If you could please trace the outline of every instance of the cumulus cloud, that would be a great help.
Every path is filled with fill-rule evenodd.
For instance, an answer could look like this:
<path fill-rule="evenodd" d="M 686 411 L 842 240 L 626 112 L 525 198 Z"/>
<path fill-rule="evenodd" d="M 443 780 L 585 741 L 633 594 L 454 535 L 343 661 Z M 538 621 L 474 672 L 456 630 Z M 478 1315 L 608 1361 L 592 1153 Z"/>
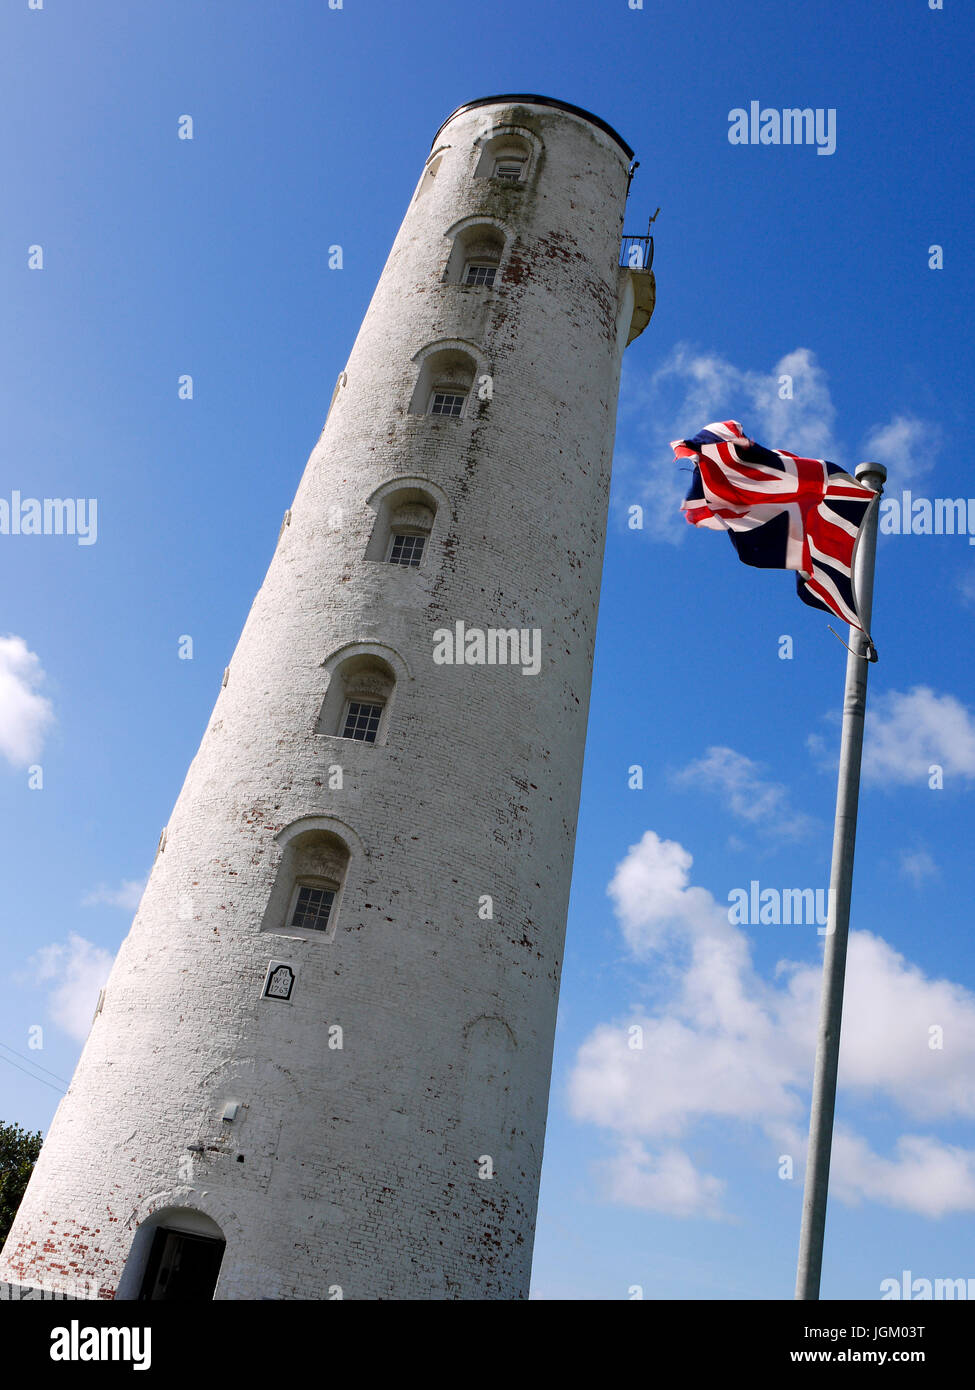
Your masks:
<path fill-rule="evenodd" d="M 689 473 L 675 464 L 669 446 L 670 440 L 689 437 L 711 421 L 733 418 L 740 421 L 748 434 L 766 446 L 841 463 L 852 472 L 860 460 L 874 459 L 888 468 L 888 487 L 905 487 L 932 470 L 941 435 L 935 425 L 909 413 L 899 413 L 868 431 L 858 457 L 845 457 L 835 434 L 836 413 L 826 373 L 811 350 L 796 346 L 765 372 L 739 367 L 719 354 L 700 350 L 687 342 L 677 344 L 667 359 L 649 375 L 625 366 L 620 400 L 621 416 L 640 443 L 640 448 L 622 447 L 617 451 L 617 470 L 645 479 L 638 498 L 644 509 L 644 527 L 654 538 L 679 543 L 687 529 L 678 510 L 689 483 Z"/>
<path fill-rule="evenodd" d="M 710 421 L 737 418 L 753 438 L 770 447 L 782 447 L 801 454 L 836 459 L 838 449 L 832 432 L 836 414 L 825 373 L 810 350 L 799 347 L 785 355 L 767 372 L 739 368 L 718 354 L 702 352 L 682 342 L 649 377 L 624 371 L 620 412 L 645 447 L 638 453 L 631 448 L 618 449 L 617 466 L 645 479 L 639 499 L 644 508 L 644 527 L 654 538 L 679 542 L 686 529 L 678 508 L 689 484 L 689 473 L 675 464 L 668 441 L 693 435 Z M 779 394 L 791 389 L 791 399 Z"/>
<path fill-rule="evenodd" d="M 673 1147 L 652 1155 L 639 1141 L 625 1141 L 616 1155 L 597 1164 L 606 1198 L 625 1205 L 679 1217 L 704 1215 L 716 1219 L 722 1216 L 720 1199 L 726 1184 L 714 1176 L 700 1173 L 682 1150 Z"/>
<path fill-rule="evenodd" d="M 859 1205 L 865 1198 L 891 1207 L 911 1210 L 931 1218 L 939 1218 L 952 1212 L 975 1209 L 975 1153 L 952 1145 L 944 1144 L 928 1136 L 904 1135 L 896 1142 L 894 1158 L 886 1158 L 873 1152 L 862 1138 L 839 1129 L 834 1136 L 835 1177 L 831 1174 L 833 1192 L 849 1205 Z"/>
<path fill-rule="evenodd" d="M 100 991 L 105 985 L 113 960 L 112 954 L 75 933 L 70 933 L 67 942 L 51 944 L 40 949 L 31 960 L 35 983 L 48 987 L 48 1010 L 55 1023 L 76 1040 L 82 1041 L 87 1037 Z"/>
<path fill-rule="evenodd" d="M 112 888 L 103 884 L 83 896 L 81 905 L 88 906 L 104 904 L 134 912 L 138 907 L 146 885 L 146 878 L 136 880 L 123 880 L 118 887 Z"/>
<path fill-rule="evenodd" d="M 651 390 L 672 383 L 680 397 L 672 418 L 675 431 L 669 438 L 679 438 L 694 434 L 708 422 L 728 418 L 740 419 L 752 436 L 771 447 L 787 447 L 793 452 L 819 457 L 836 451 L 833 429 L 836 414 L 825 373 L 810 350 L 798 347 L 781 358 L 768 373 L 740 368 L 716 354 L 697 354 L 686 344 L 679 344 L 653 375 Z M 791 399 L 779 392 L 791 390 Z"/>
<path fill-rule="evenodd" d="M 906 784 L 927 785 L 930 766 L 937 764 L 943 768 L 946 777 L 953 776 L 969 779 L 975 776 L 975 717 L 966 705 L 950 694 L 938 694 L 928 686 L 917 686 L 906 692 L 884 691 L 868 705 L 864 742 L 863 775 L 865 781 L 883 785 Z"/>
<path fill-rule="evenodd" d="M 899 861 L 900 873 L 913 881 L 915 887 L 920 887 L 927 881 L 940 876 L 940 871 L 933 857 L 927 850 L 918 849 L 911 851 L 904 850 L 900 852 Z"/>
<path fill-rule="evenodd" d="M 975 1118 L 975 1093 L 970 1082 L 975 1063 L 975 994 L 947 979 L 931 979 L 881 938 L 865 931 L 851 934 L 841 1051 L 842 1083 L 847 1089 L 883 1093 L 888 1100 L 915 1119 Z M 947 1038 L 948 1048 L 931 1045 Z"/>
<path fill-rule="evenodd" d="M 833 433 L 836 413 L 830 394 L 827 375 L 819 365 L 813 352 L 804 348 L 797 348 L 779 360 L 770 374 L 748 373 L 748 379 L 757 413 L 753 436 L 769 447 L 785 448 L 792 452 L 818 458 L 823 457 L 833 458 L 840 450 Z M 792 382 L 792 398 L 781 396 L 783 376 Z"/>
<path fill-rule="evenodd" d="M 912 415 L 897 414 L 886 424 L 875 426 L 868 435 L 863 446 L 863 458 L 876 461 L 885 465 L 888 471 L 887 488 L 907 486 L 932 470 L 939 445 L 940 433 L 935 426 Z"/>
<path fill-rule="evenodd" d="M 659 948 L 667 938 L 695 927 L 703 933 L 724 928 L 714 911 L 714 900 L 707 890 L 689 885 L 689 871 L 694 859 L 677 841 L 661 840 L 653 831 L 647 831 L 638 845 L 620 863 L 607 890 L 614 900 L 627 943 L 637 955 Z"/>
<path fill-rule="evenodd" d="M 733 814 L 742 819 L 762 826 L 767 831 L 789 838 L 801 838 L 814 824 L 814 820 L 791 806 L 787 789 L 782 785 L 762 778 L 762 765 L 733 749 L 722 746 L 711 746 L 703 758 L 694 761 L 675 775 L 676 782 L 700 787 L 720 793 Z"/>
<path fill-rule="evenodd" d="M 14 768 L 26 767 L 37 760 L 41 754 L 44 738 L 54 719 L 52 703 L 37 690 L 45 678 L 38 655 L 29 650 L 23 638 L 14 635 L 0 636 L 0 752 Z"/>
<path fill-rule="evenodd" d="M 597 1176 L 610 1199 L 677 1215 L 720 1216 L 724 1179 L 699 1171 L 681 1145 L 700 1123 L 716 1120 L 747 1126 L 783 1151 L 802 1156 L 815 1044 L 821 976 L 820 964 L 781 960 L 771 981 L 756 972 L 746 934 L 728 922 L 727 908 L 691 880 L 692 857 L 683 846 L 648 831 L 620 863 L 609 887 L 626 941 L 635 955 L 650 962 L 664 999 L 655 1011 L 637 1007 L 625 1020 L 597 1025 L 580 1047 L 569 1079 L 568 1099 L 574 1117 L 603 1127 L 616 1141 L 616 1155 L 600 1164 Z M 975 1065 L 975 995 L 949 980 L 930 978 L 882 939 L 868 932 L 853 932 L 849 944 L 840 1073 L 840 1090 L 883 1100 L 915 1121 L 975 1118 L 975 1096 L 969 1080 Z M 865 1141 L 847 1131 L 833 1158 L 834 1191 L 846 1201 L 874 1200 L 927 1215 L 975 1209 L 971 1153 L 923 1135 L 903 1135 L 892 1158 L 872 1157 Z"/>

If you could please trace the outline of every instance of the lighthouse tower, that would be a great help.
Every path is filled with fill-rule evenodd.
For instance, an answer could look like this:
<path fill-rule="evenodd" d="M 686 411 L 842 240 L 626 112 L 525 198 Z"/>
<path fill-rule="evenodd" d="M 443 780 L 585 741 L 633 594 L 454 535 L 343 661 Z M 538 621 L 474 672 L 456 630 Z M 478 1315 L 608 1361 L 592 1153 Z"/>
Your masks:
<path fill-rule="evenodd" d="M 104 991 L 76 1072 L 56 1116 L 0 1261 L 0 1279 L 81 1297 L 131 1299 L 513 1299 L 527 1296 L 590 687 L 621 356 L 653 312 L 653 277 L 638 249 L 621 267 L 621 238 L 632 151 L 604 121 L 571 105 L 537 95 L 498 95 L 459 107 L 438 131 L 220 689 L 219 697 L 166 829 L 139 909 Z"/>

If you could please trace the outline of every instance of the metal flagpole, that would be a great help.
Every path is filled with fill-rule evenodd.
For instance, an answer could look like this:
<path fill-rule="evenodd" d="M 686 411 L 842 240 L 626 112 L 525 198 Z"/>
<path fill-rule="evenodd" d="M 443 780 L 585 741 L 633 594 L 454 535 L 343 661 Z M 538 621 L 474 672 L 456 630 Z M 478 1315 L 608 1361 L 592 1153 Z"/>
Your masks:
<path fill-rule="evenodd" d="M 839 772 L 833 843 L 827 931 L 825 944 L 823 986 L 818 1035 L 795 1299 L 812 1301 L 819 1298 L 838 1065 L 864 723 L 868 665 L 874 657 L 866 635 L 870 628 L 879 503 L 887 471 L 882 465 L 870 462 L 858 465 L 854 476 L 879 495 L 864 516 L 854 562 L 854 590 L 863 631 L 851 627 L 850 653 L 847 659 Z"/>

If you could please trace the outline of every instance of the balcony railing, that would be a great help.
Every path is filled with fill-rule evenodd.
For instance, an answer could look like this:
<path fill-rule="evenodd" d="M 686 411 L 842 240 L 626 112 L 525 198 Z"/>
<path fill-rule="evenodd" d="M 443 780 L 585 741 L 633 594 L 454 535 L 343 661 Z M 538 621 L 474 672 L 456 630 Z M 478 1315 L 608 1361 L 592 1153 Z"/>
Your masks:
<path fill-rule="evenodd" d="M 636 270 L 648 271 L 652 268 L 654 251 L 653 237 L 649 235 L 643 236 L 629 236 L 624 234 L 621 241 L 620 258 L 620 266 Z"/>

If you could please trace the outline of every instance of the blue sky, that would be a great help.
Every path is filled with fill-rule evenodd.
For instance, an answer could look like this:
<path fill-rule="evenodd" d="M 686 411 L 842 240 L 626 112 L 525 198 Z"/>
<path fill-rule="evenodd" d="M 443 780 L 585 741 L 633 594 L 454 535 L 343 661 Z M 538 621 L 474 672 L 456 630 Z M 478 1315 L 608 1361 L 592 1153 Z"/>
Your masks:
<path fill-rule="evenodd" d="M 677 512 L 682 485 L 668 441 L 730 416 L 766 445 L 889 467 L 891 496 L 968 497 L 975 485 L 950 443 L 963 432 L 971 378 L 970 18 L 959 1 L 796 5 L 683 0 L 451 4 L 244 0 L 91 0 L 84 6 L 10 0 L 0 16 L 0 74 L 6 95 L 2 163 L 1 496 L 98 498 L 98 538 L 0 535 L 0 827 L 4 846 L 0 976 L 0 1118 L 45 1130 L 78 1055 L 104 969 L 117 949 L 330 398 L 437 127 L 459 103 L 498 92 L 541 92 L 597 112 L 628 139 L 639 159 L 625 229 L 638 234 L 655 208 L 657 311 L 625 361 L 591 712 L 536 1247 L 533 1296 L 590 1299 L 791 1297 L 821 941 L 815 927 L 728 923 L 732 889 L 826 887 L 845 654 L 820 615 L 797 602 L 791 576 L 741 567 L 722 536 L 692 533 Z M 975 1277 L 975 957 L 971 929 L 975 711 L 971 692 L 975 554 L 964 535 L 885 534 L 879 545 L 870 704 L 824 1297 L 877 1298 L 885 1277 Z M 729 113 L 752 102 L 836 111 L 836 150 L 728 143 Z M 194 376 L 193 402 L 176 398 L 180 373 Z M 180 115 L 193 115 L 194 140 L 176 139 Z M 180 635 L 193 636 L 194 659 L 178 660 Z M 628 1027 L 643 1027 L 643 1051 L 627 1047 Z M 39 245 L 44 269 L 28 270 L 28 247 Z M 344 268 L 329 270 L 327 248 L 338 243 Z"/>

